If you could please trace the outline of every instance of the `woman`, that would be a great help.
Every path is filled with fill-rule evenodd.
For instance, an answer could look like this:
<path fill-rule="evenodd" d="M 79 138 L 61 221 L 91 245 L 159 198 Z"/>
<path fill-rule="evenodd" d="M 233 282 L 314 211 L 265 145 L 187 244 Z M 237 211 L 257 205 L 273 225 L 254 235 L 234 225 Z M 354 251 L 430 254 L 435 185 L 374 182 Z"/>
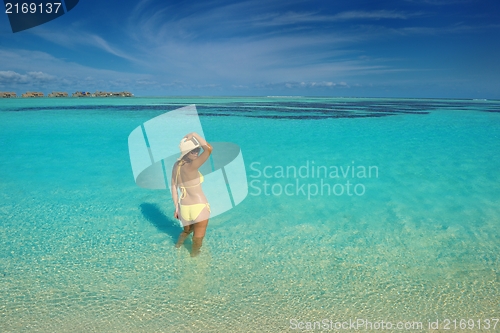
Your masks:
<path fill-rule="evenodd" d="M 172 180 L 171 187 L 175 210 L 174 217 L 181 220 L 184 228 L 175 246 L 180 248 L 190 233 L 194 232 L 192 246 L 191 256 L 195 258 L 199 253 L 206 230 L 210 213 L 210 207 L 203 192 L 201 184 L 204 180 L 203 176 L 198 170 L 208 159 L 212 151 L 212 147 L 199 135 L 193 132 L 185 136 L 181 141 L 179 146 L 181 154 L 178 160 L 174 165 L 172 171 Z M 201 147 L 204 151 L 200 154 Z M 179 197 L 178 189 L 181 193 Z"/>

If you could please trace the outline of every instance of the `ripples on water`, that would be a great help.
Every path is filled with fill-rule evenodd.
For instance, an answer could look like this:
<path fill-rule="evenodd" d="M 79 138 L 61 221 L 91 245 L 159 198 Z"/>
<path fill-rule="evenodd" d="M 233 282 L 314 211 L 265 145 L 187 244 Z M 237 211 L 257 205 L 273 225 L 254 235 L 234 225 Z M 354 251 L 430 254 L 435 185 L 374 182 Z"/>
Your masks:
<path fill-rule="evenodd" d="M 172 98 L 135 98 L 110 100 L 88 99 L 0 101 L 0 120 L 5 126 L 0 135 L 0 332 L 288 332 L 291 318 L 303 321 L 365 319 L 375 321 L 422 321 L 425 332 L 429 321 L 499 318 L 500 268 L 500 161 L 496 153 L 500 150 L 500 103 L 491 101 L 358 99 Z M 251 162 L 298 167 L 314 160 L 317 165 L 378 165 L 381 177 L 366 180 L 367 195 L 360 197 L 251 196 L 236 208 L 211 221 L 201 256 L 193 260 L 189 255 L 190 242 L 177 251 L 173 245 L 181 229 L 173 218 L 173 204 L 166 192 L 142 190 L 134 184 L 127 155 L 127 137 L 131 130 L 153 116 L 193 103 L 197 105 L 207 137 L 240 143 L 249 175 Z M 271 182 L 285 182 L 289 179 L 267 180 Z"/>

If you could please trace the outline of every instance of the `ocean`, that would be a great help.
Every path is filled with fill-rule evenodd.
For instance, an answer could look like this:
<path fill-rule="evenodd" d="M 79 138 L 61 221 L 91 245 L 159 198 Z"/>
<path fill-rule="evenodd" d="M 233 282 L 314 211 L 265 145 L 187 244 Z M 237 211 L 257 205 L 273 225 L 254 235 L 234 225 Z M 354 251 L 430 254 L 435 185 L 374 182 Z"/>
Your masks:
<path fill-rule="evenodd" d="M 0 332 L 236 332 L 357 331 L 412 332 L 489 331 L 500 330 L 500 160 L 500 101 L 471 100 L 275 97 L 208 97 L 0 99 Z M 191 104 L 196 104 L 207 142 L 233 142 L 240 146 L 247 174 L 248 196 L 238 206 L 210 220 L 200 257 L 190 258 L 190 239 L 179 249 L 173 247 L 182 228 L 173 217 L 174 207 L 169 191 L 142 189 L 135 184 L 130 163 L 127 138 L 131 131 L 146 121 L 164 113 Z"/>

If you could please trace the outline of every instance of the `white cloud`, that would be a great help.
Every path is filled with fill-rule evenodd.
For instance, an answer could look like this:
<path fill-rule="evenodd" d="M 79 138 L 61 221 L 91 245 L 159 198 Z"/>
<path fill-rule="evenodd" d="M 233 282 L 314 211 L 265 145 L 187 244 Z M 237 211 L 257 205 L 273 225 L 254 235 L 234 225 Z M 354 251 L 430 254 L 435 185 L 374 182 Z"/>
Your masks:
<path fill-rule="evenodd" d="M 0 71 L 0 83 L 4 85 L 30 84 L 38 84 L 45 83 L 50 81 L 54 81 L 56 79 L 54 76 L 41 72 L 29 72 L 25 74 L 21 74 L 13 71 Z"/>
<path fill-rule="evenodd" d="M 5 84 L 9 84 L 16 83 L 14 84 L 21 83 L 26 83 L 27 81 L 27 75 L 22 75 L 13 71 L 0 71 L 0 83 Z"/>
<path fill-rule="evenodd" d="M 341 88 L 349 88 L 350 86 L 345 82 L 337 82 L 339 83 L 328 81 L 312 81 L 304 82 L 291 81 L 287 82 L 279 82 L 275 83 L 259 84 L 255 85 L 256 88 L 263 88 L 268 89 L 266 88 L 277 89 L 283 88 L 290 89 L 302 89 L 306 88 L 308 89 Z"/>
<path fill-rule="evenodd" d="M 137 85 L 146 86 L 154 86 L 160 84 L 156 81 L 148 80 L 137 80 L 136 83 Z"/>
<path fill-rule="evenodd" d="M 0 58 L 2 61 L 0 64 L 0 84 L 6 89 L 12 90 L 19 89 L 34 89 L 46 91 L 57 90 L 69 91 L 84 90 L 88 91 L 103 90 L 119 90 L 134 89 L 136 81 L 151 80 L 151 75 L 138 74 L 101 69 L 97 69 L 66 61 L 52 56 L 44 52 L 14 49 L 8 50 L 4 50 L 0 49 Z"/>
<path fill-rule="evenodd" d="M 291 25 L 313 23 L 320 23 L 342 21 L 358 19 L 368 19 L 372 20 L 389 19 L 406 19 L 412 16 L 419 15 L 418 13 L 409 14 L 401 12 L 382 10 L 377 11 L 351 11 L 343 12 L 333 15 L 323 15 L 313 12 L 289 12 L 282 14 L 277 13 L 271 14 L 266 14 L 254 17 L 251 20 L 254 25 L 259 26 L 270 26 Z"/>
<path fill-rule="evenodd" d="M 474 1 L 475 0 L 406 0 L 404 1 L 422 4 L 437 5 L 450 5 L 457 4 L 470 3 Z"/>
<path fill-rule="evenodd" d="M 420 15 L 418 14 L 410 14 L 399 12 L 383 10 L 377 11 L 349 11 L 340 13 L 333 16 L 334 20 L 339 20 L 362 19 L 372 19 L 376 20 L 383 19 L 406 19 L 410 16 Z"/>
<path fill-rule="evenodd" d="M 43 82 L 52 81 L 56 79 L 54 76 L 41 72 L 28 72 L 28 76 L 38 82 Z"/>
<path fill-rule="evenodd" d="M 111 46 L 105 39 L 95 34 L 83 32 L 80 30 L 76 31 L 72 29 L 59 30 L 49 31 L 43 28 L 33 29 L 32 33 L 46 40 L 63 46 L 69 48 L 76 48 L 81 45 L 94 47 L 113 55 L 133 62 L 140 62 L 140 61 L 126 52 L 115 46 Z"/>

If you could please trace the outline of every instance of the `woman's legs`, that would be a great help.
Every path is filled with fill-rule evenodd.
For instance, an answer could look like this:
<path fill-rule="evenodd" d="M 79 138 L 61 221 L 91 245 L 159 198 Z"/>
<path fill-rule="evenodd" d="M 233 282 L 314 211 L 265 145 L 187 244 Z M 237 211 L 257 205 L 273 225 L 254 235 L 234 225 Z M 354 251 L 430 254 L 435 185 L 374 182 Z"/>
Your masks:
<path fill-rule="evenodd" d="M 179 236 L 178 240 L 175 246 L 176 248 L 180 248 L 183 244 L 185 240 L 189 235 L 194 230 L 193 225 L 187 225 L 189 226 L 185 226 L 183 231 Z"/>
<path fill-rule="evenodd" d="M 192 246 L 191 257 L 195 257 L 199 254 L 203 239 L 205 235 L 207 226 L 208 226 L 208 219 L 201 221 L 194 224 L 193 223 L 194 228 L 193 241 Z"/>

